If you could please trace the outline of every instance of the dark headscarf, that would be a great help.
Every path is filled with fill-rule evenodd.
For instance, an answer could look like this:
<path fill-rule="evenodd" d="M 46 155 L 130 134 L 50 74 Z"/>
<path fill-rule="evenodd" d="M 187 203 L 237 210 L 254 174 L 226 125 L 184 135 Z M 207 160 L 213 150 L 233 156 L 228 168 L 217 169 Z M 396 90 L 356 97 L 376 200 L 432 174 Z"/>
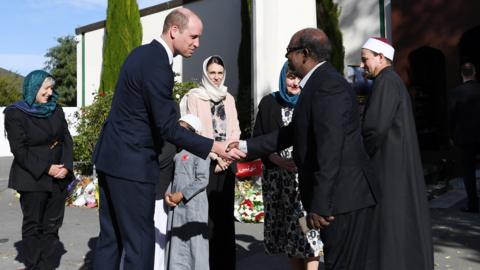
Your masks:
<path fill-rule="evenodd" d="M 36 103 L 36 96 L 43 83 L 47 77 L 53 77 L 45 71 L 41 70 L 36 70 L 31 72 L 25 77 L 23 85 L 23 99 L 6 107 L 4 112 L 10 109 L 15 108 L 19 109 L 26 113 L 35 117 L 42 118 L 47 118 L 52 115 L 55 110 L 57 105 L 58 93 L 54 90 L 52 90 L 52 95 L 47 103 Z"/>
<path fill-rule="evenodd" d="M 288 92 L 286 82 L 286 76 L 288 69 L 288 62 L 289 61 L 285 62 L 280 73 L 279 82 L 279 91 L 273 93 L 273 94 L 276 98 L 289 107 L 294 108 L 296 104 L 298 99 L 298 95 L 290 95 Z"/>

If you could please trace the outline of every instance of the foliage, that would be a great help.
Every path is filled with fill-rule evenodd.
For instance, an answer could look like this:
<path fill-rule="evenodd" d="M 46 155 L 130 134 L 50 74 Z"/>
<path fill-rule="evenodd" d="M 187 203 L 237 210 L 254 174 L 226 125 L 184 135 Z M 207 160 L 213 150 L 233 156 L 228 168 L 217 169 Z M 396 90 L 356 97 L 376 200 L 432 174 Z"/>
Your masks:
<path fill-rule="evenodd" d="M 116 82 L 119 76 L 121 67 L 128 54 L 135 48 L 141 44 L 142 38 L 142 28 L 140 22 L 140 16 L 136 0 L 126 0 L 122 1 L 114 0 L 108 0 L 107 16 L 103 49 L 103 58 L 99 92 L 113 92 L 115 88 Z"/>
<path fill-rule="evenodd" d="M 93 151 L 102 127 L 105 120 L 110 110 L 113 94 L 112 92 L 103 92 L 95 96 L 94 101 L 91 105 L 82 107 L 75 115 L 77 125 L 76 128 L 78 135 L 74 137 L 74 160 L 88 165 L 81 169 L 83 174 L 87 170 L 91 161 Z"/>
<path fill-rule="evenodd" d="M 55 88 L 59 95 L 59 103 L 64 106 L 76 106 L 76 53 L 76 43 L 74 36 L 68 36 L 57 38 L 58 45 L 49 49 L 45 56 L 49 59 L 46 62 L 46 69 L 55 79 Z"/>
<path fill-rule="evenodd" d="M 250 137 L 253 118 L 253 104 L 251 84 L 251 69 L 252 71 L 251 55 L 251 0 L 241 2 L 242 37 L 240 45 L 238 58 L 239 82 L 237 100 L 237 108 L 241 131 L 242 131 L 242 138 L 246 138 Z"/>
<path fill-rule="evenodd" d="M 0 106 L 6 106 L 12 103 L 21 99 L 22 95 L 22 89 L 21 91 L 23 79 L 21 75 L 11 72 L 2 72 L 0 75 Z"/>
<path fill-rule="evenodd" d="M 173 92 L 173 97 L 176 102 L 179 103 L 182 97 L 190 90 L 194 88 L 198 87 L 198 83 L 195 81 L 180 82 L 176 81 L 174 85 Z M 178 74 L 175 75 L 178 76 Z"/>
<path fill-rule="evenodd" d="M 344 51 L 342 34 L 340 30 L 339 23 L 339 17 L 341 11 L 337 4 L 335 4 L 333 0 L 316 0 L 317 20 L 317 26 L 324 31 L 329 38 L 332 46 L 332 51 L 330 61 L 335 68 L 341 73 L 343 74 L 344 68 L 344 57 L 345 53 Z"/>

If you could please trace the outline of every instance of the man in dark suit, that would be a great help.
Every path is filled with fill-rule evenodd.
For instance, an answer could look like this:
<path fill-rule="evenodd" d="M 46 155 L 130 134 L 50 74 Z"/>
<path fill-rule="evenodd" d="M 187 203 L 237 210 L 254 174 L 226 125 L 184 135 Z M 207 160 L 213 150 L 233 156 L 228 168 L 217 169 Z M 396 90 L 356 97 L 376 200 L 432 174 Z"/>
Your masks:
<path fill-rule="evenodd" d="M 476 155 L 480 153 L 480 84 L 476 79 L 475 66 L 471 63 L 466 62 L 461 67 L 461 72 L 463 83 L 451 91 L 450 96 L 449 117 L 450 123 L 450 136 L 456 146 L 460 149 L 464 184 L 467 194 L 467 206 L 461 209 L 461 211 L 479 213 L 479 206 L 476 181 Z"/>
<path fill-rule="evenodd" d="M 306 28 L 294 34 L 287 48 L 287 57 L 291 68 L 303 79 L 300 83 L 302 90 L 290 124 L 276 132 L 247 140 L 248 157 L 257 157 L 293 145 L 293 156 L 298 169 L 301 199 L 307 212 L 307 224 L 312 228 L 321 228 L 321 235 L 324 247 L 326 269 L 364 269 L 370 218 L 375 202 L 376 183 L 370 173 L 368 157 L 363 147 L 360 129 L 358 107 L 353 89 L 342 76 L 328 62 L 331 46 L 327 36 L 320 29 Z M 240 148 L 245 150 L 245 145 L 241 141 Z"/>
<path fill-rule="evenodd" d="M 154 225 L 155 184 L 159 181 L 159 164 L 157 158 L 166 140 L 204 158 L 212 151 L 226 158 L 238 158 L 242 154 L 235 150 L 225 153 L 226 143 L 220 143 L 197 135 L 177 125 L 178 116 L 175 103 L 172 98 L 172 91 L 174 83 L 174 76 L 171 66 L 174 56 L 180 54 L 185 57 L 190 57 L 198 46 L 203 27 L 200 18 L 189 9 L 180 8 L 173 11 L 166 17 L 161 38 L 133 50 L 124 62 L 118 79 L 110 113 L 105 122 L 94 152 L 93 160 L 99 174 L 100 192 L 100 233 L 95 250 L 93 268 L 99 270 L 118 269 L 122 252 L 124 251 L 123 269 L 153 269 L 155 232 Z"/>

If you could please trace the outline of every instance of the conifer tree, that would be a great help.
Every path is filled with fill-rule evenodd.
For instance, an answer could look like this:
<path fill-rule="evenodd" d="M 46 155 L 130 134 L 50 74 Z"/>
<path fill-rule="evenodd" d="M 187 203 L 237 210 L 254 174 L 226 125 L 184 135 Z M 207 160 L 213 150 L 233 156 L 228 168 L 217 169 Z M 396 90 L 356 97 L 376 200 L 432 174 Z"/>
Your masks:
<path fill-rule="evenodd" d="M 138 5 L 136 0 L 108 0 L 107 15 L 103 48 L 103 58 L 100 87 L 99 92 L 113 92 L 119 75 L 120 69 L 124 61 L 131 50 L 140 45 L 142 40 L 142 30 Z"/>
<path fill-rule="evenodd" d="M 316 0 L 317 18 L 317 27 L 323 30 L 330 40 L 332 47 L 330 62 L 339 72 L 343 74 L 344 68 L 344 51 L 342 34 L 340 30 L 339 23 L 340 9 L 337 4 L 333 3 L 333 0 Z"/>

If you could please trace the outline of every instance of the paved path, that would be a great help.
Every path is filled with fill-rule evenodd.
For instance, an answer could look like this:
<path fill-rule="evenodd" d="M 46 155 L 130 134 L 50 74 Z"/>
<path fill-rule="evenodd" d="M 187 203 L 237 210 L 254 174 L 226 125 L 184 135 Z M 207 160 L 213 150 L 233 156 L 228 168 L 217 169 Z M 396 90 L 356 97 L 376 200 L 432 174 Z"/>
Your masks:
<path fill-rule="evenodd" d="M 436 269 L 444 270 L 480 270 L 480 215 L 463 213 L 457 211 L 464 199 L 464 194 L 458 181 L 453 181 L 455 189 L 431 201 L 432 228 L 434 236 Z M 76 208 L 67 207 L 64 224 L 60 232 L 60 238 L 63 243 L 63 249 L 59 250 L 59 254 L 62 254 L 59 270 L 87 270 L 92 254 L 91 250 L 98 232 L 98 213 L 96 209 Z M 237 235 L 237 270 L 269 269 L 278 270 L 290 270 L 287 258 L 283 256 L 266 256 L 262 246 L 263 230 L 262 224 L 248 224 L 236 223 Z M 20 242 L 21 213 L 18 200 L 14 196 L 12 190 L 8 189 L 0 190 L 0 269 L 4 270 L 15 269 L 22 266 L 17 257 L 17 248 Z"/>

